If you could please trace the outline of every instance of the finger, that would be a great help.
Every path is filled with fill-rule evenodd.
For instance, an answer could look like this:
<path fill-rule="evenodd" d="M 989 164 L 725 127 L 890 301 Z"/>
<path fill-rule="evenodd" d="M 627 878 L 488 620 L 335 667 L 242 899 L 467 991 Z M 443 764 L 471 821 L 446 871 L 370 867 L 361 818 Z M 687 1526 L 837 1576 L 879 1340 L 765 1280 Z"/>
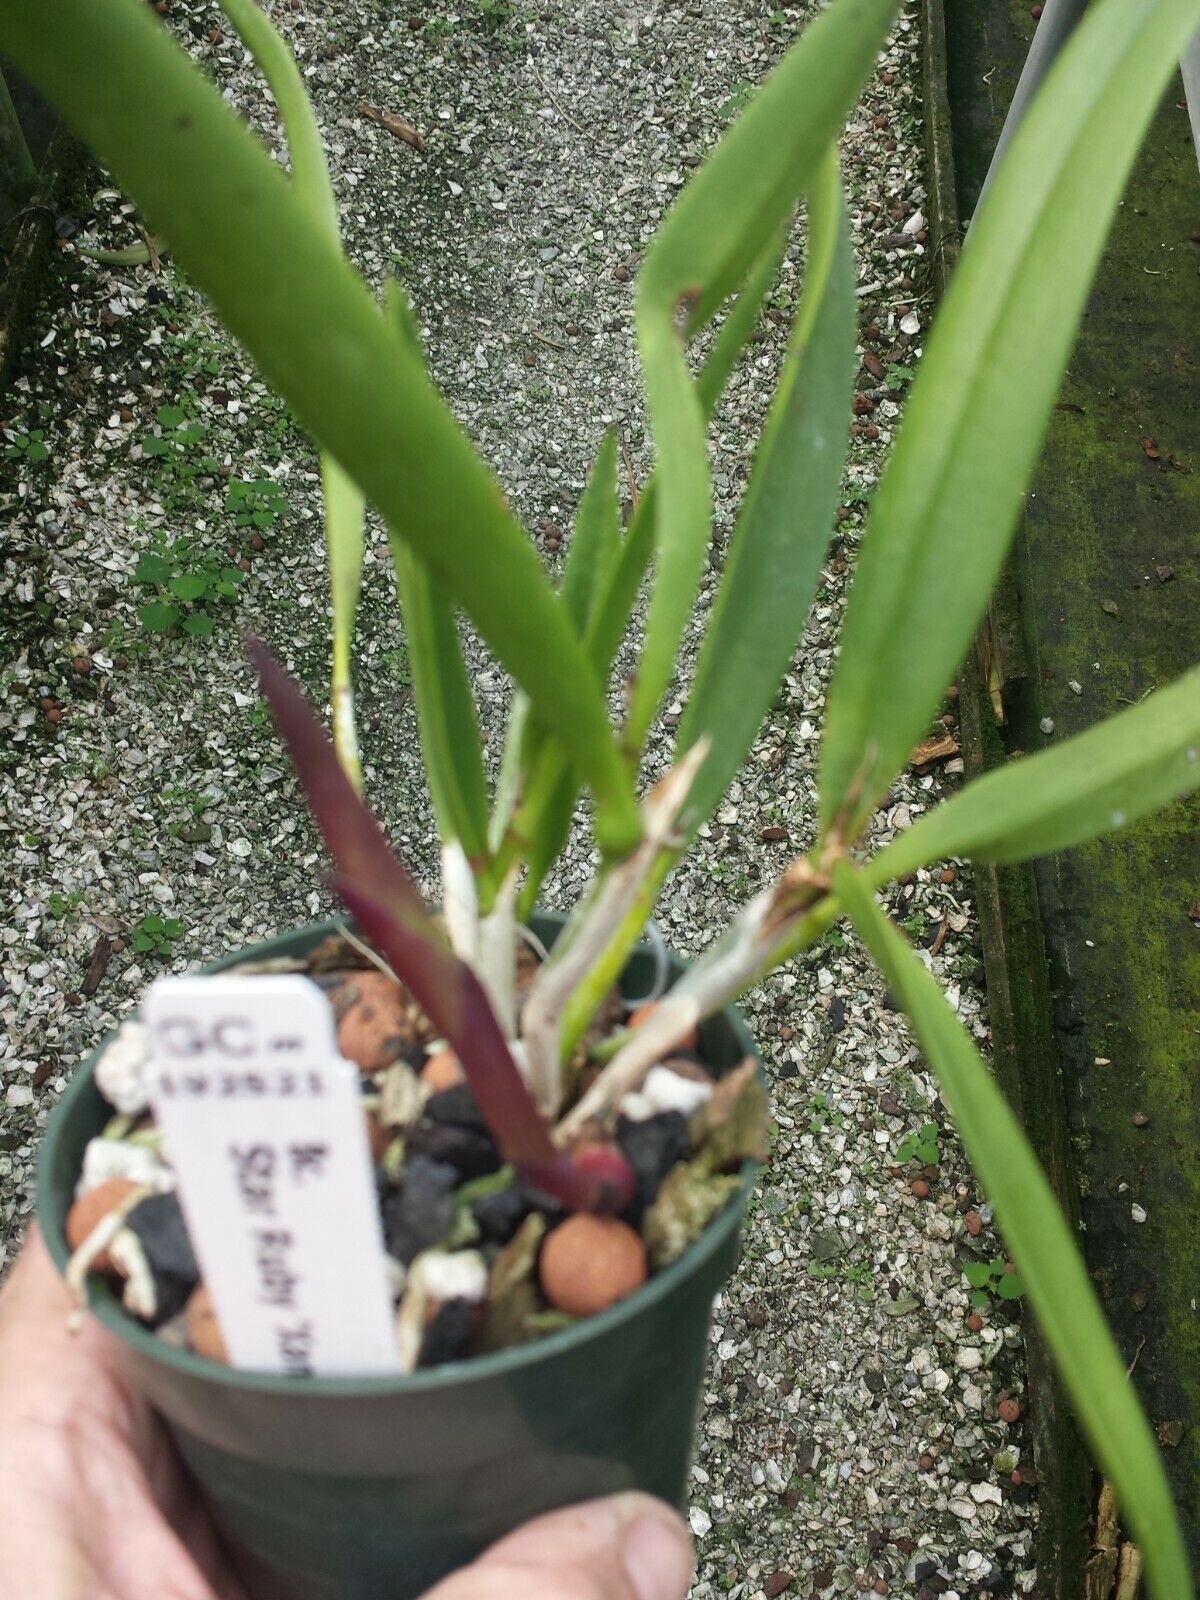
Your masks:
<path fill-rule="evenodd" d="M 684 1600 L 692 1569 L 691 1541 L 681 1521 L 663 1503 L 641 1494 L 625 1494 L 570 1507 L 536 1519 L 500 1541 L 469 1567 L 447 1579 L 428 1594 L 424 1600 Z"/>

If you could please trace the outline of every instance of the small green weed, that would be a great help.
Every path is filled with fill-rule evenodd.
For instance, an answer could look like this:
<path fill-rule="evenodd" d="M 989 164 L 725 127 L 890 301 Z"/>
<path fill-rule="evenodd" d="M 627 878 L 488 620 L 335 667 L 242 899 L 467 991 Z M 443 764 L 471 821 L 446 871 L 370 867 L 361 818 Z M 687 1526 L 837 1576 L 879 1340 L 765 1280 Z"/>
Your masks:
<path fill-rule="evenodd" d="M 939 1164 L 940 1156 L 937 1124 L 928 1121 L 914 1132 L 909 1134 L 896 1149 L 895 1155 L 898 1162 L 917 1161 L 923 1166 Z"/>
<path fill-rule="evenodd" d="M 809 1097 L 809 1130 L 815 1134 L 822 1132 L 827 1128 L 842 1128 L 846 1125 L 844 1116 L 830 1108 L 828 1096 L 823 1093 L 815 1093 Z"/>
<path fill-rule="evenodd" d="M 49 458 L 50 452 L 44 441 L 44 430 L 35 429 L 27 433 L 14 433 L 4 452 L 7 459 L 38 463 L 43 462 Z"/>
<path fill-rule="evenodd" d="M 233 513 L 236 525 L 240 528 L 250 528 L 260 531 L 270 528 L 287 508 L 287 501 L 271 479 L 260 478 L 252 480 L 231 479 L 228 486 L 225 501 L 225 510 Z"/>
<path fill-rule="evenodd" d="M 912 381 L 914 374 L 912 369 L 893 363 L 886 368 L 884 379 L 884 384 L 887 389 L 893 392 L 900 392 Z"/>
<path fill-rule="evenodd" d="M 143 628 L 151 632 L 163 632 L 178 626 L 187 633 L 199 637 L 209 636 L 215 627 L 211 607 L 235 601 L 245 577 L 243 570 L 194 549 L 187 541 L 174 541 L 155 551 L 142 552 L 132 577 L 133 583 L 157 589 L 158 593 L 139 607 L 139 619 Z"/>
<path fill-rule="evenodd" d="M 142 918 L 133 931 L 132 948 L 135 953 L 152 955 L 165 960 L 172 956 L 174 943 L 186 930 L 186 924 L 178 918 L 165 918 L 155 913 L 149 913 Z"/>
<path fill-rule="evenodd" d="M 401 644 L 381 651 L 379 660 L 390 680 L 402 687 L 410 687 L 412 682 L 411 666 L 406 645 Z"/>
<path fill-rule="evenodd" d="M 72 891 L 65 895 L 56 891 L 49 894 L 46 903 L 47 912 L 54 919 L 60 921 L 73 919 L 83 898 L 82 891 Z"/>
<path fill-rule="evenodd" d="M 718 106 L 716 114 L 719 120 L 723 122 L 732 120 L 746 107 L 754 93 L 754 85 L 744 79 L 736 84 L 728 97 Z"/>
<path fill-rule="evenodd" d="M 1007 1301 L 1016 1300 L 1024 1294 L 1025 1288 L 1021 1275 L 1002 1258 L 998 1257 L 991 1261 L 970 1261 L 964 1267 L 964 1274 L 972 1288 L 970 1299 L 973 1307 L 979 1309 L 988 1305 L 994 1298 Z"/>
<path fill-rule="evenodd" d="M 156 418 L 160 431 L 143 437 L 140 442 L 143 455 L 147 457 L 169 457 L 186 452 L 205 437 L 206 427 L 198 421 L 189 420 L 183 408 L 172 405 L 163 405 L 157 409 Z"/>

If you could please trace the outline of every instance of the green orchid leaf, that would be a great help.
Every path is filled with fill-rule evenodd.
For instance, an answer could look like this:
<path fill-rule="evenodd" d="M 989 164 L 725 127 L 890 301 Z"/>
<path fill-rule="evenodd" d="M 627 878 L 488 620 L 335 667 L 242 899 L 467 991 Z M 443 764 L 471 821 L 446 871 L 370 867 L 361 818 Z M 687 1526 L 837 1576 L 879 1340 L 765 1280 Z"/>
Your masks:
<path fill-rule="evenodd" d="M 331 585 L 332 637 L 331 694 L 335 750 L 352 783 L 361 790 L 362 776 L 354 711 L 351 654 L 363 563 L 365 499 L 353 480 L 326 451 L 321 453 L 321 466 L 327 558 Z M 220 0 L 222 8 L 262 70 L 277 104 L 287 140 L 293 186 L 320 225 L 328 229 L 335 240 L 339 238 L 337 207 L 318 125 L 297 64 L 282 37 L 253 0 Z M 275 518 L 275 510 L 254 510 L 248 519 L 254 527 L 269 527 Z M 270 483 L 258 483 L 255 489 L 271 489 Z"/>
<path fill-rule="evenodd" d="M 400 540 L 392 539 L 392 554 L 410 659 L 425 768 L 442 840 L 458 840 L 478 874 L 488 859 L 486 786 L 482 762 L 482 747 L 470 680 L 464 663 L 453 609 L 438 581 Z"/>
<path fill-rule="evenodd" d="M 989 1197 L 1020 1272 L 1024 1288 L 1102 1470 L 1116 1490 L 1124 1516 L 1144 1556 L 1155 1600 L 1189 1600 L 1193 1593 L 1188 1563 L 1154 1435 L 1139 1405 L 1068 1224 L 1019 1123 L 937 983 L 874 900 L 864 878 L 843 862 L 834 871 L 834 891 L 909 1017 L 920 1046 L 934 1069 L 972 1165 Z"/>
<path fill-rule="evenodd" d="M 906 414 L 872 507 L 848 604 L 821 751 L 822 824 L 853 839 L 925 730 L 964 657 L 1004 561 L 1114 209 L 1151 117 L 1184 48 L 1200 25 L 1198 0 L 1103 0 L 1092 6 L 1067 43 L 1017 132 L 972 227 L 906 402 Z"/>
<path fill-rule="evenodd" d="M 752 270 L 806 190 L 823 155 L 838 135 L 872 68 L 898 8 L 894 0 L 838 0 L 810 24 L 684 190 L 652 241 L 639 280 L 636 316 L 639 348 L 657 456 L 656 573 L 626 732 L 626 746 L 639 749 L 675 669 L 678 646 L 693 605 L 710 540 L 711 492 L 703 404 L 687 366 L 684 335 L 702 327 Z"/>
<path fill-rule="evenodd" d="M 839 494 L 855 372 L 856 317 L 855 270 L 836 152 L 831 148 L 809 196 L 809 252 L 804 291 L 780 379 L 730 546 L 723 576 L 679 735 L 681 751 L 707 736 L 711 744 L 689 796 L 683 823 L 693 829 L 715 808 L 743 760 L 778 689 L 804 623 L 828 545 Z"/>
<path fill-rule="evenodd" d="M 654 545 L 656 490 L 653 476 L 636 501 L 630 526 L 593 605 L 585 639 L 586 650 L 600 679 L 607 683 Z M 531 792 L 545 797 L 545 804 L 554 806 L 557 823 L 543 824 L 542 813 L 533 807 L 526 819 L 526 837 L 539 839 L 544 826 L 568 827 L 581 784 L 562 751 L 546 747 L 539 736 L 523 746 L 513 741 L 513 723 L 527 720 L 528 698 L 518 694 L 514 701 L 493 826 L 493 839 L 498 843 L 511 812 L 521 777 L 536 754 L 539 765 L 529 786 Z M 755 325 L 763 300 L 777 274 L 789 231 L 785 225 L 770 242 L 722 324 L 697 379 L 697 390 L 709 421 Z M 532 908 L 542 879 L 530 871 L 521 890 L 521 904 Z M 539 847 L 539 855 L 548 867 L 554 858 Z M 564 783 L 570 787 L 570 803 L 557 785 Z"/>
<path fill-rule="evenodd" d="M 1064 850 L 1111 831 L 1200 788 L 1200 666 L 1169 687 L 1058 746 L 1011 762 L 970 784 L 897 837 L 870 863 L 867 874 L 875 887 L 924 865 L 954 856 L 999 863 L 1012 862 Z"/>
<path fill-rule="evenodd" d="M 578 506 L 563 572 L 560 594 L 579 635 L 584 635 L 596 598 L 605 590 L 607 576 L 619 552 L 621 540 L 617 482 L 617 441 L 611 431 L 605 434 L 587 484 Z"/>

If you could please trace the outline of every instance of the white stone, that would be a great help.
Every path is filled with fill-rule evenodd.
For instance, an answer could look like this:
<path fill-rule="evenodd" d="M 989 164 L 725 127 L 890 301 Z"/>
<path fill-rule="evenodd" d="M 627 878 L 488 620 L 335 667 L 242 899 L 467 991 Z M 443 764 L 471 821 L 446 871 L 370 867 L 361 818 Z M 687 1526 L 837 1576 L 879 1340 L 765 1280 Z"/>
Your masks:
<path fill-rule="evenodd" d="M 678 1111 L 688 1117 L 711 1097 L 715 1086 L 710 1082 L 694 1081 L 661 1065 L 656 1065 L 650 1069 L 643 1084 L 642 1095 L 653 1107 L 656 1113 Z"/>
<path fill-rule="evenodd" d="M 704 1538 L 711 1530 L 712 1524 L 710 1516 L 702 1508 L 694 1506 L 689 1510 L 689 1523 L 694 1536 L 698 1538 Z"/>
<path fill-rule="evenodd" d="M 459 1299 L 478 1304 L 486 1297 L 488 1282 L 488 1270 L 482 1255 L 475 1250 L 449 1252 L 430 1251 L 421 1256 L 424 1289 L 431 1299 L 440 1302 Z"/>
<path fill-rule="evenodd" d="M 105 1049 L 95 1068 L 95 1083 L 101 1094 L 120 1113 L 131 1116 L 139 1115 L 149 1103 L 145 1074 L 150 1055 L 150 1034 L 145 1025 L 138 1021 L 130 1019 L 123 1022 L 111 1044 Z"/>

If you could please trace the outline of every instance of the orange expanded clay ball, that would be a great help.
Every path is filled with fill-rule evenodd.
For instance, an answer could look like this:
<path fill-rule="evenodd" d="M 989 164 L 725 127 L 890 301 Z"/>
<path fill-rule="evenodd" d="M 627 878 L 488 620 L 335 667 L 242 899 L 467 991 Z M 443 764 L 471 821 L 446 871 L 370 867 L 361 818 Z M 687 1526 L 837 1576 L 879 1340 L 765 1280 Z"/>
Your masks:
<path fill-rule="evenodd" d="M 355 997 L 341 1018 L 337 1030 L 338 1047 L 343 1057 L 358 1064 L 361 1070 L 369 1073 L 382 1070 L 397 1059 L 405 1039 L 405 992 L 396 981 L 379 971 L 365 971 L 355 974 L 350 981 L 355 991 Z"/>
<path fill-rule="evenodd" d="M 1000 1420 L 1009 1425 L 1015 1424 L 1021 1418 L 1021 1409 L 1019 1403 L 1015 1400 L 1010 1398 L 1000 1401 L 998 1408 L 998 1413 Z"/>
<path fill-rule="evenodd" d="M 429 1057 L 422 1068 L 420 1075 L 423 1082 L 428 1085 L 433 1093 L 439 1093 L 457 1086 L 466 1081 L 465 1074 L 456 1054 L 448 1048 L 443 1048 Z"/>
<path fill-rule="evenodd" d="M 185 1320 L 189 1343 L 196 1354 L 206 1359 L 225 1365 L 229 1365 L 229 1353 L 206 1285 L 201 1281 L 193 1291 L 185 1306 Z"/>
<path fill-rule="evenodd" d="M 644 1242 L 629 1225 L 617 1219 L 576 1212 L 548 1236 L 542 1250 L 539 1271 L 541 1286 L 548 1301 L 557 1309 L 579 1317 L 592 1316 L 628 1296 L 647 1279 L 647 1262 Z"/>
<path fill-rule="evenodd" d="M 91 1189 L 74 1202 L 68 1214 L 65 1230 L 68 1244 L 73 1252 L 82 1246 L 100 1222 L 127 1199 L 131 1192 L 138 1187 L 131 1179 L 113 1178 Z M 112 1271 L 114 1267 L 106 1248 L 92 1263 L 92 1271 Z"/>
<path fill-rule="evenodd" d="M 656 1011 L 658 1002 L 650 1001 L 636 1008 L 627 1019 L 627 1026 L 632 1029 L 639 1027 Z M 695 1051 L 699 1044 L 698 1032 L 694 1027 L 683 1038 L 676 1041 L 671 1048 L 688 1051 Z"/>

